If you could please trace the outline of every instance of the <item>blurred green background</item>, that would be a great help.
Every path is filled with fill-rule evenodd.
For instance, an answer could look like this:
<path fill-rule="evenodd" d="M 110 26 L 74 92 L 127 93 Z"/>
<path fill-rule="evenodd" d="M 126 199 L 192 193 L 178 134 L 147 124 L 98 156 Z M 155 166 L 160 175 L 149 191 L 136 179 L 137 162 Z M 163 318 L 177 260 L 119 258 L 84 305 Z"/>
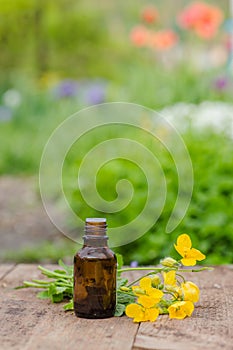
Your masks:
<path fill-rule="evenodd" d="M 206 264 L 233 263 L 233 232 L 232 209 L 233 198 L 232 111 L 233 82 L 232 41 L 233 26 L 229 9 L 229 0 L 204 2 L 217 7 L 223 16 L 219 24 L 214 16 L 206 19 L 204 31 L 215 25 L 216 32 L 209 38 L 198 35 L 192 29 L 182 28 L 177 21 L 177 17 L 191 1 L 105 1 L 97 2 L 93 0 L 0 0 L 0 144 L 1 148 L 0 167 L 1 211 L 0 240 L 0 261 L 55 261 L 63 256 L 70 259 L 79 246 L 55 230 L 46 220 L 42 213 L 38 181 L 39 164 L 43 149 L 53 130 L 70 115 L 85 107 L 99 103 L 119 101 L 137 103 L 158 111 L 172 110 L 176 106 L 177 121 L 176 125 L 184 140 L 193 162 L 194 186 L 193 197 L 186 215 L 178 227 L 170 234 L 165 234 L 165 228 L 176 199 L 177 189 L 177 176 L 176 169 L 168 152 L 162 149 L 159 160 L 167 179 L 167 196 L 165 206 L 159 220 L 144 236 L 133 243 L 117 248 L 117 252 L 122 253 L 126 264 L 136 261 L 140 264 L 155 264 L 164 256 L 174 254 L 173 243 L 179 233 L 189 233 L 195 246 L 207 255 Z M 97 187 L 102 197 L 112 201 L 116 195 L 115 185 L 119 179 L 126 178 L 134 185 L 133 204 L 121 212 L 113 215 L 95 211 L 86 204 L 72 180 L 71 174 L 77 171 L 83 156 L 100 138 L 101 134 L 93 138 L 87 138 L 67 155 L 63 173 L 64 188 L 72 206 L 81 218 L 93 216 L 106 216 L 110 227 L 124 224 L 132 220 L 144 205 L 147 184 L 141 173 L 130 162 L 115 160 L 98 175 Z M 163 39 L 160 46 L 143 43 L 145 33 L 159 32 L 170 29 L 177 39 L 170 43 Z M 140 141 L 153 151 L 151 140 L 139 135 Z M 155 8 L 157 18 L 149 17 Z M 76 229 L 67 222 L 67 229 Z M 121 135 L 109 132 L 112 137 Z M 153 121 L 144 121 L 150 123 L 153 129 Z"/>

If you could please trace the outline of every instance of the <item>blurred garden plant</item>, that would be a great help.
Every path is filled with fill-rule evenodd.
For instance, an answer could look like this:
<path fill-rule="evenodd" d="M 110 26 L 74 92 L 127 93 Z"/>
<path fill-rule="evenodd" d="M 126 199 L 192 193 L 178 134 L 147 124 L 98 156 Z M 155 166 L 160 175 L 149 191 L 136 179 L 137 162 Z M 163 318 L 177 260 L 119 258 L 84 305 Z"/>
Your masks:
<path fill-rule="evenodd" d="M 133 28 L 130 35 L 131 41 L 136 47 L 146 47 L 160 51 L 168 50 L 174 47 L 179 41 L 180 30 L 182 30 L 193 33 L 198 37 L 202 39 L 207 40 L 214 38 L 217 34 L 224 17 L 223 12 L 218 6 L 213 5 L 203 2 L 196 1 L 191 3 L 177 14 L 177 18 L 176 23 L 171 23 L 170 28 L 160 28 L 160 15 L 158 9 L 153 6 L 149 6 L 143 9 L 141 16 L 141 23 Z"/>
<path fill-rule="evenodd" d="M 183 10 L 178 14 L 177 21 L 178 25 L 183 29 L 195 33 L 199 37 L 203 39 L 211 39 L 216 36 L 220 26 L 222 24 L 224 16 L 222 10 L 217 6 L 209 4 L 202 2 L 197 1 L 190 4 Z"/>
<path fill-rule="evenodd" d="M 170 49 L 175 46 L 178 40 L 178 36 L 175 31 L 170 28 L 159 28 L 159 13 L 156 7 L 152 6 L 147 6 L 149 7 L 144 8 L 141 15 L 141 19 L 142 23 L 138 25 L 133 28 L 130 35 L 131 41 L 135 46 L 140 47 L 147 47 L 161 51 Z"/>

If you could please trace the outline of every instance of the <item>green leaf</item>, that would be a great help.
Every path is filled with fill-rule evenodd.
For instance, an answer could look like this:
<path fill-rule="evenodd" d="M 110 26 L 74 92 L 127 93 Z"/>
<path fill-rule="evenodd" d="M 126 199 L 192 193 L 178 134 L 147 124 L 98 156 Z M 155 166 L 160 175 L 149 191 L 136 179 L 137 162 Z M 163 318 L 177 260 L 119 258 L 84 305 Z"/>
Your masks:
<path fill-rule="evenodd" d="M 48 289 L 48 290 L 49 295 L 53 296 L 51 295 L 56 294 L 56 287 L 54 283 L 51 283 Z"/>
<path fill-rule="evenodd" d="M 53 303 L 57 303 L 63 301 L 64 297 L 63 298 L 63 293 L 59 293 L 61 294 L 57 294 L 51 295 L 51 299 Z"/>
<path fill-rule="evenodd" d="M 72 275 L 73 273 L 73 266 L 69 265 L 66 265 L 60 258 L 58 262 L 58 263 L 60 267 L 61 267 L 68 273 L 66 274 Z"/>
<path fill-rule="evenodd" d="M 66 289 L 66 287 L 59 287 L 57 286 L 53 283 L 51 283 L 48 289 L 49 296 L 50 295 L 55 295 L 63 293 Z"/>
<path fill-rule="evenodd" d="M 37 297 L 40 299 L 46 299 L 50 298 L 50 296 L 48 290 L 44 291 L 40 291 L 42 292 L 37 293 Z"/>
<path fill-rule="evenodd" d="M 115 316 L 119 317 L 123 315 L 125 311 L 125 307 L 127 307 L 123 304 L 119 303 L 117 303 L 114 316 Z"/>
<path fill-rule="evenodd" d="M 117 289 L 118 289 L 122 286 L 126 285 L 128 283 L 128 279 L 119 277 L 117 279 Z"/>
<path fill-rule="evenodd" d="M 134 302 L 136 297 L 135 297 L 131 295 L 127 295 L 126 293 L 122 293 L 118 291 L 117 294 L 117 305 L 118 303 L 122 304 L 126 304 L 127 305 Z"/>
<path fill-rule="evenodd" d="M 65 292 L 67 288 L 65 287 L 57 287 L 56 285 L 56 294 L 59 294 Z"/>
<path fill-rule="evenodd" d="M 65 304 L 63 307 L 65 311 L 70 311 L 74 309 L 73 300 L 72 298 L 69 303 Z"/>

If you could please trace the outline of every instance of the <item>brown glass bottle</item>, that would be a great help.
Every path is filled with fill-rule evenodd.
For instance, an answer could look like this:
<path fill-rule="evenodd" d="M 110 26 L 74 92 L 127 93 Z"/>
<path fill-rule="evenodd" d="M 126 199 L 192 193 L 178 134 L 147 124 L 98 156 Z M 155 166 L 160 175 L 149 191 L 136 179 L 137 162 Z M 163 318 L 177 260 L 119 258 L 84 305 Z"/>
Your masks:
<path fill-rule="evenodd" d="M 105 318 L 114 316 L 116 301 L 116 275 L 117 263 L 115 254 L 109 249 L 107 244 L 106 227 L 107 229 L 106 219 L 98 218 L 88 218 L 86 220 L 84 240 L 83 248 L 77 252 L 74 258 L 74 308 L 76 316 L 86 318 Z"/>

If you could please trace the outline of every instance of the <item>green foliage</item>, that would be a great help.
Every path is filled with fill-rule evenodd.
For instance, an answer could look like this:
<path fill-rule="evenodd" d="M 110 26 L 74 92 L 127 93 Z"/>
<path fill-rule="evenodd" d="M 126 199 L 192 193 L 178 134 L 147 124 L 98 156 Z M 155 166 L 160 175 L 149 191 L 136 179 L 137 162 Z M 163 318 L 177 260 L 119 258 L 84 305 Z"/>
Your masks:
<path fill-rule="evenodd" d="M 42 0 L 38 1 L 28 0 L 13 0 L 9 2 L 2 0 L 0 2 L 0 43 L 2 48 L 0 60 L 0 65 L 4 70 L 7 77 L 11 76 L 12 71 L 25 71 L 32 76 L 38 76 L 50 70 L 54 70 L 63 76 L 72 75 L 85 76 L 99 76 L 112 77 L 114 73 L 114 60 L 119 56 L 121 51 L 125 52 L 127 49 L 115 45 L 109 36 L 109 21 L 108 16 L 103 15 L 102 7 L 92 2 L 87 3 L 73 0 L 66 1 L 62 0 L 55 1 L 51 0 Z M 111 59 L 109 59 L 109 52 L 111 52 Z"/>
<path fill-rule="evenodd" d="M 38 268 L 46 277 L 51 280 L 40 280 L 34 279 L 31 281 L 24 281 L 22 286 L 16 288 L 34 288 L 45 289 L 37 293 L 37 297 L 41 299 L 50 299 L 54 303 L 58 303 L 64 300 L 69 300 L 68 304 L 64 305 L 64 310 L 73 309 L 72 301 L 73 295 L 73 267 L 71 266 L 65 265 L 63 261 L 59 260 L 58 264 L 62 268 L 54 271 L 45 268 L 39 265 Z"/>

